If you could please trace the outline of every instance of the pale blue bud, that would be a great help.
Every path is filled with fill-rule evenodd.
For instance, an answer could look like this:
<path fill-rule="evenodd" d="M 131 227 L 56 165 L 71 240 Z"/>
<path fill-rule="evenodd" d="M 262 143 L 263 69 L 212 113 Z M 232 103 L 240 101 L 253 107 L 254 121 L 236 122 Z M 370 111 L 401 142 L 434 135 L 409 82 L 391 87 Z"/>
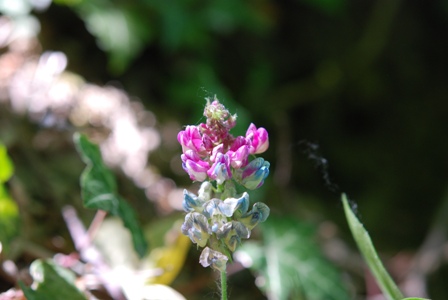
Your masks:
<path fill-rule="evenodd" d="M 202 206 L 205 202 L 194 194 L 190 192 L 185 189 L 183 193 L 184 198 L 182 204 L 184 211 L 189 212 L 198 211 L 196 212 L 200 212 L 204 209 L 202 209 Z"/>
<path fill-rule="evenodd" d="M 202 251 L 199 262 L 203 267 L 207 267 L 209 266 L 212 268 L 221 272 L 225 272 L 226 270 L 226 266 L 228 259 L 229 258 L 220 252 L 209 249 L 211 248 L 207 247 Z"/>
<path fill-rule="evenodd" d="M 252 230 L 258 223 L 263 222 L 268 218 L 270 211 L 269 207 L 265 204 L 260 202 L 256 202 L 253 206 L 252 210 L 242 215 L 238 220 L 245 225 L 248 229 Z"/>
<path fill-rule="evenodd" d="M 208 239 L 211 233 L 208 223 L 207 218 L 202 214 L 195 212 L 191 212 L 193 213 L 189 213 L 185 216 L 185 220 L 181 228 L 182 234 L 189 236 L 192 242 L 198 244 L 198 246 L 203 247 L 207 244 Z"/>

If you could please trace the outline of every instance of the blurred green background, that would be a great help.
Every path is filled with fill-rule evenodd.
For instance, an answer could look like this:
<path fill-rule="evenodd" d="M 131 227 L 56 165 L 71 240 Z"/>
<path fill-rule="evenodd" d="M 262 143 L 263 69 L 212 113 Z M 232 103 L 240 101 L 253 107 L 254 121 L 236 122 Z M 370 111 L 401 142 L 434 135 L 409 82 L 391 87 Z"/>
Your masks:
<path fill-rule="evenodd" d="M 434 299 L 447 299 L 446 274 L 448 175 L 448 75 L 447 68 L 448 38 L 448 1 L 350 0 L 298 0 L 282 1 L 260 0 L 182 0 L 56 0 L 39 8 L 36 3 L 21 0 L 15 9 L 12 1 L 1 0 L 0 9 L 12 19 L 22 16 L 34 16 L 40 25 L 38 51 L 61 51 L 67 56 L 67 69 L 92 83 L 119 87 L 154 114 L 161 133 L 170 123 L 173 130 L 180 130 L 182 125 L 200 123 L 205 97 L 216 95 L 233 112 L 239 116 L 235 134 L 243 134 L 250 122 L 266 128 L 270 135 L 270 150 L 263 156 L 271 162 L 271 173 L 264 186 L 252 197 L 264 201 L 271 207 L 273 216 L 288 216 L 313 225 L 325 237 L 325 228 L 330 228 L 331 239 L 336 238 L 349 248 L 355 249 L 345 221 L 339 195 L 344 191 L 358 206 L 359 216 L 399 282 L 406 282 L 406 274 L 415 268 L 420 254 L 428 249 L 436 251 L 437 264 L 423 267 L 429 295 Z M 66 235 L 60 227 L 59 207 L 67 203 L 78 203 L 78 177 L 83 167 L 71 143 L 72 125 L 57 129 L 14 112 L 6 95 L 0 107 L 0 135 L 16 165 L 16 175 L 31 199 L 33 224 L 41 224 L 33 232 L 40 244 L 55 234 Z M 194 277 L 202 278 L 208 271 L 196 266 L 198 251 L 192 249 L 178 285 L 189 299 L 207 299 L 215 287 L 213 283 L 203 286 Z M 181 148 L 162 138 L 162 143 L 149 160 L 165 178 L 170 178 L 180 187 L 190 186 L 188 176 L 173 170 L 170 164 L 173 156 L 180 155 Z M 117 171 L 123 183 L 121 189 L 134 206 L 141 208 L 140 218 L 143 223 L 164 217 L 123 174 Z M 248 288 L 256 290 L 251 274 L 246 269 L 229 278 L 235 299 L 247 299 Z M 368 293 L 361 275 L 344 265 L 344 259 L 330 258 L 349 278 L 352 294 L 361 298 Z M 425 243 L 435 230 L 441 233 L 433 244 Z M 36 137 L 51 137 L 51 143 L 36 143 Z M 191 291 L 186 287 L 194 284 L 201 286 Z M 51 214 L 44 209 L 49 206 L 55 209 Z M 92 215 L 89 211 L 85 217 L 87 221 Z"/>

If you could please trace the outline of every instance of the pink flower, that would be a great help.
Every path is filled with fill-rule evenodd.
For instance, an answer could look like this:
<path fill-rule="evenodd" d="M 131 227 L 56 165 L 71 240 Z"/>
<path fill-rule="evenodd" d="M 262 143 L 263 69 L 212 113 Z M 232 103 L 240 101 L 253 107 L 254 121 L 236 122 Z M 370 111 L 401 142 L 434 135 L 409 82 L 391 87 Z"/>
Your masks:
<path fill-rule="evenodd" d="M 246 137 L 250 142 L 250 154 L 257 154 L 265 152 L 268 149 L 269 145 L 268 133 L 266 129 L 261 127 L 257 129 L 255 125 L 251 123 L 246 133 Z"/>
<path fill-rule="evenodd" d="M 216 180 L 218 184 L 223 184 L 225 180 L 227 180 L 231 178 L 232 174 L 231 174 L 229 157 L 227 155 L 220 152 L 217 152 L 215 159 L 213 164 L 207 172 L 208 176 L 213 180 Z"/>
<path fill-rule="evenodd" d="M 242 136 L 238 136 L 234 141 L 230 149 L 227 153 L 230 159 L 231 165 L 233 168 L 238 169 L 247 165 L 248 161 L 249 150 L 249 146 L 247 144 L 247 139 Z"/>
<path fill-rule="evenodd" d="M 205 148 L 201 134 L 197 126 L 187 126 L 185 130 L 179 132 L 177 137 L 178 141 L 182 146 L 182 149 L 184 153 L 189 149 L 194 151 L 198 153 L 201 153 L 205 151 Z"/>
<path fill-rule="evenodd" d="M 203 133 L 202 140 L 202 141 L 206 151 L 208 152 L 212 150 L 214 147 L 213 141 L 212 140 L 208 135 L 204 134 Z"/>
<path fill-rule="evenodd" d="M 224 145 L 222 144 L 218 144 L 220 145 L 215 146 L 212 151 L 210 158 L 211 163 L 212 162 L 215 162 L 217 158 L 218 154 L 224 154 Z"/>
<path fill-rule="evenodd" d="M 180 155 L 183 163 L 182 166 L 185 171 L 189 174 L 191 180 L 203 182 L 207 177 L 207 171 L 210 167 L 209 163 L 201 160 L 199 156 L 195 151 L 191 150 L 186 150 L 184 154 Z"/>

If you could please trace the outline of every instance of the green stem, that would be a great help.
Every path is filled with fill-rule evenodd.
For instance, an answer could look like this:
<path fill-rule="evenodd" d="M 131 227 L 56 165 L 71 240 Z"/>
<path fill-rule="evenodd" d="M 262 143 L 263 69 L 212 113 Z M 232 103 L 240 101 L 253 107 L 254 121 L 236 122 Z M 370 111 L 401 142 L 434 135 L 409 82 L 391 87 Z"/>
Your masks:
<path fill-rule="evenodd" d="M 221 271 L 221 300 L 227 300 L 227 276 L 226 271 Z"/>

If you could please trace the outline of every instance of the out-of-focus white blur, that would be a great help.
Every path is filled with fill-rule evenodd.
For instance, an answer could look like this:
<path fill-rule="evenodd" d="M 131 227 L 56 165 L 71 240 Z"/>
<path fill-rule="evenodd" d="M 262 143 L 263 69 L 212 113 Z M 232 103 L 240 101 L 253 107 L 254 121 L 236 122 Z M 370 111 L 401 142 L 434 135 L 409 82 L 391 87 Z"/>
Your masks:
<path fill-rule="evenodd" d="M 39 42 L 37 38 L 40 28 L 38 20 L 28 14 L 26 17 L 14 18 L 0 15 L 0 97 L 0 105 L 9 105 L 14 113 L 28 116 L 33 122 L 37 122 L 44 127 L 54 127 L 62 130 L 74 126 L 90 133 L 95 142 L 99 143 L 104 160 L 109 166 L 118 167 L 142 189 L 150 200 L 154 201 L 163 213 L 181 209 L 182 192 L 171 179 L 161 176 L 156 168 L 148 164 L 149 154 L 160 146 L 163 137 L 156 127 L 156 119 L 153 113 L 145 109 L 140 102 L 132 101 L 126 91 L 110 86 L 100 86 L 86 82 L 81 76 L 66 70 L 68 59 L 64 53 L 55 51 L 45 51 L 41 53 Z M 168 128 L 174 128 L 171 123 L 165 131 L 159 123 L 158 128 L 174 140 L 176 135 Z M 36 1 L 43 5 L 46 1 Z"/>

